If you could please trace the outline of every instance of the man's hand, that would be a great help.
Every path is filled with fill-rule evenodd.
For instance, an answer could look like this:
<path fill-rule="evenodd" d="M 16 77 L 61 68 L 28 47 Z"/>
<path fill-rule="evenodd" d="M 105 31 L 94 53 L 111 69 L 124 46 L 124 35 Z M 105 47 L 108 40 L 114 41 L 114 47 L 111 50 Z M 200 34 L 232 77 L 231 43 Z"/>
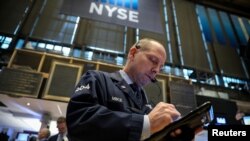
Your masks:
<path fill-rule="evenodd" d="M 168 125 L 180 117 L 180 113 L 177 110 L 173 104 L 163 103 L 165 102 L 159 102 L 155 107 L 148 115 L 149 117 L 151 130 L 151 134 L 153 134 L 161 130 Z M 178 130 L 177 133 L 178 135 Z"/>

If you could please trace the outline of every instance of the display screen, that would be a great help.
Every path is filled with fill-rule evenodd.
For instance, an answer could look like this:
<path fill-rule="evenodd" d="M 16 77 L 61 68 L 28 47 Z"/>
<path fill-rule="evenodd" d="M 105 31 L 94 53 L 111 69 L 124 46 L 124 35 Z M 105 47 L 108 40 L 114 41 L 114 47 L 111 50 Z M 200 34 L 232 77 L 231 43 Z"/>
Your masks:
<path fill-rule="evenodd" d="M 16 141 L 28 141 L 30 137 L 34 136 L 37 137 L 37 134 L 27 133 L 21 132 L 17 134 L 17 136 Z"/>
<path fill-rule="evenodd" d="M 222 125 L 220 124 L 226 124 L 227 122 L 226 123 L 226 118 L 224 117 L 216 117 L 216 124 Z"/>
<path fill-rule="evenodd" d="M 27 133 L 19 133 L 17 137 L 17 140 L 20 141 L 27 141 L 29 136 L 29 134 Z"/>
<path fill-rule="evenodd" d="M 250 125 L 250 116 L 245 116 L 244 115 L 243 120 L 244 125 Z"/>

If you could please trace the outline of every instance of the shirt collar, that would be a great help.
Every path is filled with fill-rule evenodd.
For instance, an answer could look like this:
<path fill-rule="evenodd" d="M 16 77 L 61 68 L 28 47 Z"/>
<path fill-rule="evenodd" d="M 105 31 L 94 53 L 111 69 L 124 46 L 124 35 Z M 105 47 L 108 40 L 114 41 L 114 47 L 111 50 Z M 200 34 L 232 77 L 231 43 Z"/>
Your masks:
<path fill-rule="evenodd" d="M 126 72 L 122 70 L 119 71 L 122 77 L 127 83 L 128 84 L 132 84 L 133 82 Z"/>

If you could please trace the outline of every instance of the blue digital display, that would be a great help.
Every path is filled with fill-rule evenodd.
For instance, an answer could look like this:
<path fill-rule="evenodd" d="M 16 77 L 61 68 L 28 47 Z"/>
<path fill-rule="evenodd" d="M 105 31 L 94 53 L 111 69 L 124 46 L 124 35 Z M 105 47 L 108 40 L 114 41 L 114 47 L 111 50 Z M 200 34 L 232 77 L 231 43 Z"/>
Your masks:
<path fill-rule="evenodd" d="M 243 120 L 244 125 L 250 125 L 250 116 L 245 116 L 244 115 Z"/>

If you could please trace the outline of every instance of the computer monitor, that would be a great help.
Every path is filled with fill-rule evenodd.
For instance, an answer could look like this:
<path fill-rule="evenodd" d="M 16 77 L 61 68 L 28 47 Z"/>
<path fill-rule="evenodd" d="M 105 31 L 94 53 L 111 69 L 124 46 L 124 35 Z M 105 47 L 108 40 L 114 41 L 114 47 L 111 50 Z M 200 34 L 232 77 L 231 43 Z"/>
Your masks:
<path fill-rule="evenodd" d="M 216 124 L 219 125 L 223 125 L 227 124 L 227 122 L 226 118 L 222 116 L 218 116 L 217 118 L 216 116 Z"/>
<path fill-rule="evenodd" d="M 39 134 L 33 133 L 29 132 L 31 133 L 27 132 L 19 132 L 16 137 L 16 141 L 28 141 L 31 136 L 33 136 L 37 137 L 38 135 Z"/>
<path fill-rule="evenodd" d="M 250 125 L 250 115 L 248 116 L 243 116 L 242 120 L 243 118 L 243 124 L 246 125 Z"/>
<path fill-rule="evenodd" d="M 18 133 L 16 140 L 19 141 L 28 141 L 29 134 L 27 133 Z"/>

